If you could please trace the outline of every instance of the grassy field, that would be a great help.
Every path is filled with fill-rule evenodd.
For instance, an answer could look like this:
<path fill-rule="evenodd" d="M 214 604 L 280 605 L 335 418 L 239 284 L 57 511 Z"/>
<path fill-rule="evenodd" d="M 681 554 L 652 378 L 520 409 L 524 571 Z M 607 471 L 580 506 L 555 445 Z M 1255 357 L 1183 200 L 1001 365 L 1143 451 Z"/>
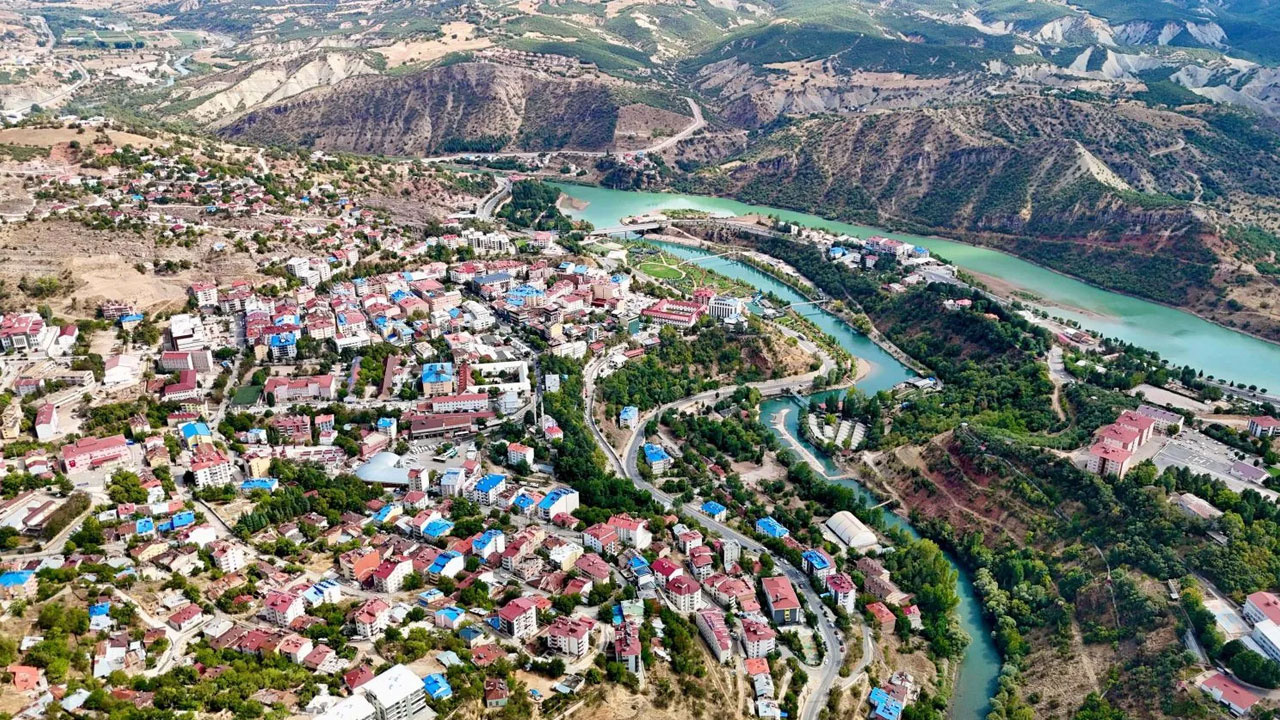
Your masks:
<path fill-rule="evenodd" d="M 682 279 L 685 275 L 682 270 L 660 262 L 644 262 L 639 265 L 638 269 L 642 272 L 652 277 L 665 280 L 677 280 Z"/>
<path fill-rule="evenodd" d="M 247 406 L 252 405 L 257 402 L 261 395 L 263 390 L 262 386 L 249 386 L 238 389 L 233 397 L 232 403 L 241 406 Z"/>

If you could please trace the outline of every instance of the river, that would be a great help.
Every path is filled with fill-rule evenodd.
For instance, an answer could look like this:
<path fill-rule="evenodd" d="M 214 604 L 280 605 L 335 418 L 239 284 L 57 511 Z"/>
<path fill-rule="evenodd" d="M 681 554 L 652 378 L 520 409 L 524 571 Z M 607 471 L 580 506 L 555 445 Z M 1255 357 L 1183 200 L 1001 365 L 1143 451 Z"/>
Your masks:
<path fill-rule="evenodd" d="M 1037 304 L 1054 315 L 1078 321 L 1081 326 L 1155 351 L 1174 364 L 1191 366 L 1219 378 L 1242 381 L 1275 391 L 1280 388 L 1280 346 L 1217 325 L 1184 311 L 1095 287 L 1002 252 L 938 238 L 917 236 L 827 220 L 815 215 L 746 204 L 729 199 L 675 194 L 622 191 L 572 185 L 559 185 L 569 196 L 589 203 L 582 211 L 569 214 L 602 227 L 616 226 L 621 218 L 666 209 L 686 208 L 718 213 L 774 215 L 788 221 L 861 237 L 880 235 L 921 245 L 958 266 L 978 274 L 994 277 L 1045 300 Z"/>
<path fill-rule="evenodd" d="M 952 698 L 951 717 L 957 720 L 979 720 L 987 715 L 990 697 L 995 691 L 1000 659 L 982 618 L 980 606 L 968 577 L 952 558 L 947 557 L 963 576 L 958 588 L 960 599 L 958 614 L 960 625 L 972 640 L 963 657 Z M 889 388 L 914 374 L 876 344 L 835 316 L 815 305 L 806 305 L 795 309 L 831 336 L 851 354 L 871 364 L 870 372 L 857 384 L 864 391 L 870 393 Z M 785 302 L 804 302 L 806 298 L 789 286 L 747 264 L 692 247 L 670 243 L 656 243 L 666 252 L 682 258 L 694 260 L 696 264 L 778 296 Z M 784 445 L 803 445 L 816 457 L 822 457 L 817 450 L 801 438 L 798 425 L 802 413 L 795 401 L 786 397 L 765 401 L 761 408 L 761 420 L 768 427 L 773 428 Z M 870 499 L 870 494 L 855 481 L 830 479 L 844 474 L 830 460 L 823 458 L 819 469 L 830 481 L 853 487 Z M 913 535 L 918 535 L 905 519 L 888 512 L 885 517 L 889 524 L 903 528 Z M 775 422 L 780 415 L 786 432 L 777 432 Z"/>

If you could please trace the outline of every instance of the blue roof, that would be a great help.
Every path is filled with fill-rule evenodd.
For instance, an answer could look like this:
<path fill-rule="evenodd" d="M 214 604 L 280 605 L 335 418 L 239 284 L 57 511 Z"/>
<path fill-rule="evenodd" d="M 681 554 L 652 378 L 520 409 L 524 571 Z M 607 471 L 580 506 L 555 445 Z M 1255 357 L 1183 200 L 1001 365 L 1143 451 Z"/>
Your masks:
<path fill-rule="evenodd" d="M 137 533 L 141 534 L 155 531 L 155 524 L 152 518 L 147 517 L 137 520 L 135 528 Z"/>
<path fill-rule="evenodd" d="M 643 450 L 647 461 L 651 464 L 671 459 L 669 455 L 662 446 L 651 443 L 645 443 Z"/>
<path fill-rule="evenodd" d="M 558 501 L 562 498 L 572 494 L 576 494 L 577 491 L 567 487 L 557 487 L 549 492 L 538 504 L 539 509 L 548 510 Z"/>
<path fill-rule="evenodd" d="M 484 476 L 476 483 L 475 490 L 478 492 L 490 492 L 495 490 L 505 482 L 506 476 L 502 474 L 492 473 Z"/>
<path fill-rule="evenodd" d="M 619 416 L 620 420 L 634 420 L 638 418 L 639 412 L 637 406 L 626 406 L 620 411 Z"/>
<path fill-rule="evenodd" d="M 465 615 L 465 609 L 455 606 L 450 606 L 441 609 L 436 612 L 437 617 L 444 617 L 454 623 Z"/>
<path fill-rule="evenodd" d="M 786 537 L 789 533 L 788 529 L 783 526 L 770 516 L 757 520 L 755 527 L 757 531 L 774 538 L 779 538 Z"/>
<path fill-rule="evenodd" d="M 439 673 L 433 673 L 423 677 L 424 691 L 433 699 L 442 699 L 451 697 L 453 690 L 444 675 Z"/>
<path fill-rule="evenodd" d="M 382 417 L 377 420 L 377 427 L 382 428 L 388 428 L 392 427 L 395 422 L 393 418 L 387 417 Z"/>
<path fill-rule="evenodd" d="M 846 252 L 844 248 L 838 246 L 834 246 L 829 249 L 830 256 L 834 257 L 838 257 L 843 256 Z"/>
<path fill-rule="evenodd" d="M 646 574 L 649 570 L 649 563 L 643 556 L 635 555 L 629 561 L 629 566 L 632 571 L 637 574 Z"/>
<path fill-rule="evenodd" d="M 210 428 L 206 423 L 197 421 L 184 424 L 181 428 L 181 432 L 184 438 L 189 439 L 198 435 L 203 436 L 212 435 Z"/>
<path fill-rule="evenodd" d="M 270 336 L 270 345 L 273 347 L 286 347 L 296 345 L 296 339 L 293 333 L 279 333 Z"/>
<path fill-rule="evenodd" d="M 175 529 L 187 526 L 193 524 L 195 521 L 195 515 L 194 511 L 188 510 L 184 510 L 174 515 L 171 521 L 172 527 Z"/>
<path fill-rule="evenodd" d="M 727 511 L 727 508 L 721 504 L 715 501 L 706 501 L 701 508 L 705 514 L 713 516 Z"/>
<path fill-rule="evenodd" d="M 886 720 L 898 720 L 904 707 L 901 702 L 895 699 L 882 689 L 877 687 L 870 693 L 869 700 L 874 709 L 871 717 Z"/>
<path fill-rule="evenodd" d="M 464 640 L 470 640 L 483 635 L 483 631 L 473 625 L 469 625 L 458 630 L 458 636 Z"/>
<path fill-rule="evenodd" d="M 422 534 L 427 537 L 442 537 L 446 535 L 453 529 L 454 525 L 451 521 L 443 519 L 438 519 L 430 522 L 422 529 Z"/>
<path fill-rule="evenodd" d="M 385 522 L 389 516 L 394 506 L 390 505 L 386 505 L 380 509 L 373 517 L 373 521 L 380 523 Z"/>
<path fill-rule="evenodd" d="M 478 552 L 491 544 L 497 540 L 505 537 L 504 533 L 500 530 L 495 529 L 491 529 L 486 531 L 481 535 L 472 541 L 471 546 L 473 552 Z"/>
<path fill-rule="evenodd" d="M 134 322 L 140 322 L 145 319 L 143 314 L 139 313 L 132 313 L 119 317 L 119 323 Z"/>
<path fill-rule="evenodd" d="M 525 510 L 532 506 L 534 502 L 532 498 L 527 494 L 521 493 L 512 502 L 513 505 L 522 510 Z"/>
<path fill-rule="evenodd" d="M 452 363 L 429 363 L 424 366 L 421 375 L 421 381 L 424 383 L 448 382 L 453 380 L 455 376 L 455 371 Z"/>
<path fill-rule="evenodd" d="M 437 556 L 429 567 L 427 572 L 434 575 L 443 572 L 448 564 L 453 560 L 462 557 L 459 553 L 452 551 L 444 551 Z"/>
<path fill-rule="evenodd" d="M 809 549 L 802 553 L 802 557 L 809 565 L 818 570 L 826 569 L 830 566 L 830 562 L 827 556 L 823 553 L 813 549 Z"/>
<path fill-rule="evenodd" d="M 24 570 L 20 571 L 11 571 L 0 574 L 0 586 L 7 587 L 13 587 L 23 585 L 28 582 L 34 573 L 29 570 Z"/>
<path fill-rule="evenodd" d="M 101 602 L 89 606 L 88 613 L 91 617 L 107 615 L 109 612 L 111 604 L 110 602 Z"/>

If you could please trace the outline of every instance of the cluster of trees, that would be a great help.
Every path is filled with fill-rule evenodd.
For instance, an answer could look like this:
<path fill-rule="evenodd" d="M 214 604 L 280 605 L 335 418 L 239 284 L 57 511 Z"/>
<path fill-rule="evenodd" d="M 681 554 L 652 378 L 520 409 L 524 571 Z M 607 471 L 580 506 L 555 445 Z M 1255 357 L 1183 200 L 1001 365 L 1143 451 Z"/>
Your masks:
<path fill-rule="evenodd" d="M 557 206 L 560 190 L 552 185 L 536 180 L 519 180 L 512 185 L 510 200 L 498 211 L 497 215 L 518 227 L 536 230 L 546 230 L 567 233 L 573 230 L 572 221 L 561 212 Z"/>
<path fill-rule="evenodd" d="M 637 490 L 629 481 L 606 470 L 608 463 L 585 424 L 584 384 L 582 364 L 578 361 L 551 355 L 544 355 L 541 359 L 544 374 L 561 376 L 560 391 L 544 394 L 544 411 L 556 420 L 563 433 L 563 439 L 556 444 L 556 467 L 558 479 L 580 492 L 581 504 L 618 512 L 643 512 L 653 508 L 654 504 L 648 493 Z"/>
<path fill-rule="evenodd" d="M 242 515 L 235 527 L 237 534 L 246 538 L 270 526 L 290 520 L 313 511 L 325 516 L 334 525 L 343 511 L 362 511 L 367 502 L 378 497 L 381 493 L 377 487 L 366 484 L 356 476 L 344 473 L 331 478 L 319 465 L 276 459 L 271 464 L 271 476 L 279 479 L 282 489 L 257 505 L 252 512 Z M 306 496 L 310 491 L 316 491 L 314 496 Z"/>
<path fill-rule="evenodd" d="M 740 384 L 764 379 L 764 373 L 746 359 L 758 351 L 759 338 L 731 336 L 722 328 L 713 324 L 703 324 L 694 339 L 686 340 L 672 327 L 664 327 L 660 333 L 660 344 L 640 359 L 629 362 L 597 384 L 601 397 L 607 404 L 611 415 L 624 406 L 633 405 L 643 411 L 721 386 L 728 378 Z"/>

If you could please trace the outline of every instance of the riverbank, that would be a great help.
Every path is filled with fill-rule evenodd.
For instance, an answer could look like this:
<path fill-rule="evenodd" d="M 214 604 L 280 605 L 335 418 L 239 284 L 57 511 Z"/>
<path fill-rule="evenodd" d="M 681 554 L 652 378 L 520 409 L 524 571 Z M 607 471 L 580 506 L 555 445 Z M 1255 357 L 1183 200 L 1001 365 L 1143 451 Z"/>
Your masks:
<path fill-rule="evenodd" d="M 665 209 L 686 208 L 733 216 L 772 215 L 783 221 L 858 237 L 880 235 L 923 246 L 969 273 L 997 277 L 1017 288 L 1029 290 L 1055 309 L 1050 312 L 1076 322 L 1085 329 L 1155 351 L 1172 364 L 1195 368 L 1215 377 L 1240 379 L 1262 387 L 1280 387 L 1280 346 L 1261 337 L 1226 326 L 1189 311 L 1115 291 L 1111 291 L 991 247 L 933 236 L 905 236 L 880 228 L 853 225 L 795 211 L 755 206 L 724 198 L 663 193 L 611 190 L 592 185 L 556 183 L 564 192 L 589 202 L 588 209 L 574 216 L 602 227 L 616 224 L 620 217 L 648 214 Z"/>
<path fill-rule="evenodd" d="M 827 307 L 824 311 L 835 317 L 851 329 L 867 337 L 885 352 L 920 376 L 932 376 L 931 371 L 895 345 L 871 323 L 869 333 L 860 329 L 855 318 L 848 309 Z M 767 268 L 756 262 L 745 262 L 749 266 L 790 288 L 807 299 L 817 297 L 830 301 L 820 290 L 814 287 L 805 288 L 797 287 L 792 277 L 808 280 L 797 270 L 781 260 L 765 255 L 770 261 Z M 718 253 L 739 253 L 749 257 L 748 253 L 765 254 L 738 246 L 717 243 L 703 238 L 681 242 L 666 234 L 660 242 L 686 246 Z"/>

